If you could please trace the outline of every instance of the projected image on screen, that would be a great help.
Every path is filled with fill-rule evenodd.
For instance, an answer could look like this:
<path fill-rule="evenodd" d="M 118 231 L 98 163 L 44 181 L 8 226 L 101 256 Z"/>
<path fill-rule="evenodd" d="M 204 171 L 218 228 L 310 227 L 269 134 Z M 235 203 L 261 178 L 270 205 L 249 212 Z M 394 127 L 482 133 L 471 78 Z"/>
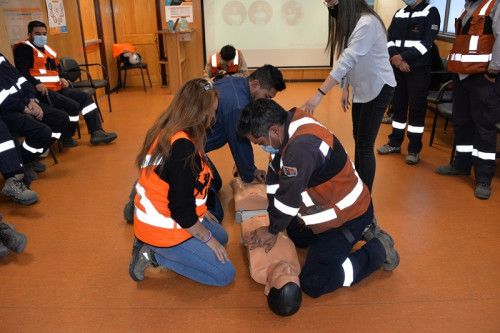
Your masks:
<path fill-rule="evenodd" d="M 331 66 L 329 53 L 325 51 L 328 35 L 328 11 L 321 1 L 301 0 L 203 0 L 204 22 L 204 34 L 206 50 L 206 60 L 212 54 L 218 52 L 222 46 L 229 44 L 242 51 L 249 67 L 253 68 L 268 64 L 280 67 L 302 68 L 307 67 L 326 67 Z"/>
<path fill-rule="evenodd" d="M 224 20 L 227 25 L 232 26 L 237 26 L 242 24 L 245 20 L 247 16 L 247 12 L 245 6 L 241 2 L 237 1 L 231 1 L 224 6 L 222 15 Z"/>

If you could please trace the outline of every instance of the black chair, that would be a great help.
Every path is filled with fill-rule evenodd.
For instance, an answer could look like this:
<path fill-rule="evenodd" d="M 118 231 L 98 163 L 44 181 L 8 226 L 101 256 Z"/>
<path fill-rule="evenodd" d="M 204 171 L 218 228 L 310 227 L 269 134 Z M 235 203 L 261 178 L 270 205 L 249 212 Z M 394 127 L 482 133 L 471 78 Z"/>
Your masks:
<path fill-rule="evenodd" d="M 449 120 L 452 120 L 452 103 L 450 102 L 444 102 L 446 103 L 441 103 L 437 105 L 437 108 L 435 118 L 436 120 L 438 114 L 443 117 L 446 121 L 444 130 L 446 130 Z M 455 140 L 453 140 L 452 150 L 450 160 L 450 164 L 452 163 L 455 155 L 456 146 L 455 144 Z M 433 129 L 434 130 L 435 128 L 435 124 L 434 122 Z"/>
<path fill-rule="evenodd" d="M 97 105 L 97 99 L 96 90 L 100 88 L 104 88 L 108 98 L 109 110 L 112 112 L 109 81 L 108 73 L 106 67 L 98 63 L 92 64 L 79 64 L 72 58 L 65 57 L 60 59 L 60 63 L 65 73 L 69 79 L 73 87 L 81 89 L 87 92 L 93 96 Z M 101 68 L 103 79 L 93 79 L 89 71 L 92 66 L 96 66 Z M 82 79 L 82 73 L 86 73 L 86 79 Z M 101 119 L 102 121 L 102 114 Z"/>
<path fill-rule="evenodd" d="M 441 58 L 442 65 L 442 69 L 438 70 L 431 71 L 431 80 L 429 89 L 429 93 L 427 97 L 427 108 L 431 111 L 436 112 L 436 106 L 438 102 L 438 94 L 442 84 L 450 80 L 451 80 L 451 73 L 447 71 L 447 57 Z M 451 98 L 452 96 L 450 91 L 445 91 L 444 95 L 441 102 L 451 102 Z"/>
<path fill-rule="evenodd" d="M 452 96 L 452 90 L 453 86 L 452 79 L 442 84 L 440 89 L 438 91 L 435 102 L 436 108 L 434 116 L 429 144 L 429 146 L 432 146 L 433 140 L 434 138 L 438 115 L 440 115 L 445 119 L 445 123 L 444 130 L 448 129 L 447 128 L 448 122 L 451 118 Z"/>
<path fill-rule="evenodd" d="M 10 134 L 13 139 L 14 143 L 16 149 L 20 160 L 22 161 L 20 146 L 20 138 L 21 136 L 17 133 L 15 133 L 11 132 Z M 52 147 L 49 147 L 49 151 L 53 159 L 55 164 L 58 164 L 58 161 L 56 157 L 54 151 L 53 153 Z"/>
<path fill-rule="evenodd" d="M 143 70 L 147 70 L 146 71 L 150 85 L 151 88 L 152 86 L 147 63 L 141 62 L 136 64 L 132 64 L 128 62 L 127 58 L 122 55 L 121 55 L 117 58 L 118 64 L 118 75 L 119 87 L 121 88 L 125 88 L 126 86 L 127 71 L 133 69 L 140 69 L 144 90 L 146 93 L 146 87 L 144 78 L 144 74 Z M 125 73 L 123 82 L 122 86 L 121 73 L 123 70 Z M 118 88 L 116 91 L 118 92 Z"/>

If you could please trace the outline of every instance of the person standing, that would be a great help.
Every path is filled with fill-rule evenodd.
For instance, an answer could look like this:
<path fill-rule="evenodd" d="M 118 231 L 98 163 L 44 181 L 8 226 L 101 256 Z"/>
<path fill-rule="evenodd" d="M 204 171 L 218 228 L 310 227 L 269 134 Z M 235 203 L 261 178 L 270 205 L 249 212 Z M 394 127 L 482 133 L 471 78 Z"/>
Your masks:
<path fill-rule="evenodd" d="M 500 69 L 500 5 L 498 0 L 466 0 L 463 13 L 457 20 L 455 25 L 456 37 L 450 54 L 448 58 L 448 70 L 453 73 L 453 101 L 452 108 L 456 150 L 456 154 L 451 164 L 437 167 L 436 172 L 442 175 L 469 175 L 473 165 L 476 183 L 474 195 L 480 199 L 488 199 L 491 194 L 491 182 L 496 170 L 495 164 L 497 135 L 495 124 L 500 122 L 500 80 L 498 76 Z"/>
<path fill-rule="evenodd" d="M 129 268 L 129 274 L 133 280 L 139 282 L 145 278 L 144 271 L 147 267 L 160 265 L 205 285 L 223 286 L 232 282 L 236 272 L 224 247 L 228 240 L 228 235 L 211 213 L 207 209 L 207 195 L 212 176 L 209 164 L 204 151 L 206 129 L 214 123 L 218 94 L 209 81 L 202 79 L 194 79 L 185 83 L 175 95 L 170 105 L 160 116 L 148 132 L 141 150 L 135 161 L 141 173 L 136 185 L 134 224 L 135 236 Z"/>
<path fill-rule="evenodd" d="M 381 147 L 377 148 L 377 152 L 383 155 L 401 152 L 401 147 L 404 137 L 406 128 L 409 141 L 406 163 L 413 165 L 419 163 L 419 156 L 422 149 L 422 138 L 424 130 L 425 116 L 428 95 L 431 76 L 432 52 L 433 43 L 439 31 L 440 23 L 440 16 L 437 8 L 429 4 L 424 0 L 403 0 L 407 6 L 398 10 L 395 14 L 388 29 L 388 49 L 397 84 L 392 102 L 394 114 L 392 121 L 392 132 L 389 136 L 389 142 Z"/>
<path fill-rule="evenodd" d="M 307 113 L 313 113 L 325 94 L 339 82 L 344 82 L 344 92 L 342 98 L 342 106 L 345 111 L 350 106 L 348 85 L 352 86 L 353 93 L 352 102 L 352 110 L 353 132 L 355 143 L 355 168 L 371 193 L 374 181 L 376 164 L 374 152 L 374 143 L 379 130 L 382 118 L 393 96 L 396 83 L 389 59 L 385 27 L 382 20 L 364 0 L 329 0 L 324 2 L 328 8 L 331 21 L 327 48 L 332 45 L 338 58 L 337 63 L 317 91 L 302 107 Z"/>
<path fill-rule="evenodd" d="M 279 233 L 285 230 L 297 247 L 309 247 L 309 252 L 299 277 L 302 290 L 311 297 L 317 297 L 335 290 L 343 286 L 348 287 L 357 283 L 381 267 L 391 272 L 399 265 L 399 254 L 394 248 L 394 241 L 389 234 L 372 224 L 374 216 L 370 193 L 354 169 L 352 162 L 337 137 L 323 125 L 304 111 L 295 108 L 287 112 L 273 100 L 261 99 L 249 103 L 242 112 L 238 122 L 238 134 L 247 138 L 271 154 L 266 180 L 268 199 L 269 226 L 259 227 L 244 237 L 244 243 L 251 251 L 259 247 L 265 247 L 266 252 L 270 251 L 276 243 Z M 362 239 L 367 242 L 360 249 L 352 251 L 353 247 Z"/>

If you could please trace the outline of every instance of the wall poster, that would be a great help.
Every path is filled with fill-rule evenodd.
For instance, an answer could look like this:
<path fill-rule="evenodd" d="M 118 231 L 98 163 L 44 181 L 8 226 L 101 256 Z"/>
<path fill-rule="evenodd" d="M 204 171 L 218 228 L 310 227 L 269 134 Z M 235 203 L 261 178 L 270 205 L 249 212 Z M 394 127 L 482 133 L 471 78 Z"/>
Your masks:
<path fill-rule="evenodd" d="M 4 14 L 4 18 L 8 36 L 11 46 L 27 39 L 27 26 L 30 21 L 35 20 L 44 21 L 40 0 L 0 0 Z"/>
<path fill-rule="evenodd" d="M 63 0 L 46 0 L 47 12 L 49 21 L 48 24 L 49 30 L 51 34 L 56 34 L 67 33 L 67 30 L 65 12 L 63 2 Z"/>

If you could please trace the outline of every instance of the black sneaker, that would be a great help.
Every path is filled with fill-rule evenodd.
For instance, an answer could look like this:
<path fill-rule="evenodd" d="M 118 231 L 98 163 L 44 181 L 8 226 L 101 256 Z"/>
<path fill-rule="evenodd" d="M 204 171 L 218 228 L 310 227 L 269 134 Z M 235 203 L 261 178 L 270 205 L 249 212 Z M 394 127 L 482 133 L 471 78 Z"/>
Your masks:
<path fill-rule="evenodd" d="M 95 131 L 91 134 L 90 143 L 94 145 L 97 145 L 103 143 L 109 143 L 113 141 L 117 138 L 117 134 L 112 132 L 108 133 L 101 129 Z"/>
<path fill-rule="evenodd" d="M 395 153 L 401 153 L 401 147 L 396 147 L 388 145 L 390 144 L 385 144 L 384 146 L 377 148 L 377 152 L 382 155 L 385 155 Z"/>
<path fill-rule="evenodd" d="M 135 237 L 134 240 L 132 252 L 132 258 L 129 267 L 129 273 L 132 279 L 137 282 L 144 280 L 145 276 L 144 272 L 147 267 L 152 266 L 158 266 L 154 258 L 154 254 L 146 244 Z"/>
<path fill-rule="evenodd" d="M 38 173 L 44 172 L 46 169 L 46 165 L 37 159 L 36 159 L 30 163 L 33 168 L 34 171 Z"/>
<path fill-rule="evenodd" d="M 362 240 L 363 240 L 367 242 L 374 238 L 375 237 L 379 234 L 381 229 L 380 228 L 377 223 L 375 216 L 374 215 L 372 222 L 368 225 L 363 233 Z"/>
<path fill-rule="evenodd" d="M 9 223 L 0 222 L 0 242 L 2 242 L 4 246 L 13 251 L 17 253 L 22 253 L 26 247 L 27 241 L 27 236 L 15 230 L 12 225 L 8 224 Z"/>

